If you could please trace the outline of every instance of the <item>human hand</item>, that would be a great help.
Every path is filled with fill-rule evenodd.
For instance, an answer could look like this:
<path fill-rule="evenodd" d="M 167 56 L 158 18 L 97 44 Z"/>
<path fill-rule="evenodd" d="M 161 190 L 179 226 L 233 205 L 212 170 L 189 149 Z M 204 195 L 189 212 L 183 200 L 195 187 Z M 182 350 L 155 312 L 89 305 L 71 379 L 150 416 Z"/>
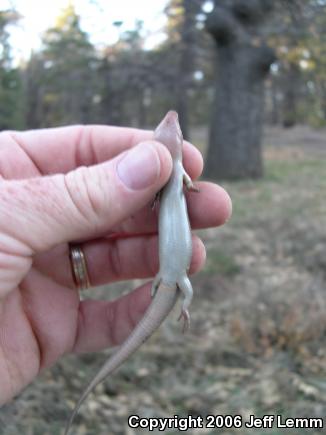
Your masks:
<path fill-rule="evenodd" d="M 125 128 L 96 126 L 77 126 L 24 132 L 4 132 L 0 134 L 0 404 L 5 403 L 36 377 L 42 368 L 50 366 L 65 353 L 91 351 L 121 343 L 129 334 L 144 313 L 150 301 L 150 282 L 113 302 L 86 300 L 80 301 L 72 276 L 69 259 L 69 242 L 83 239 L 83 248 L 91 284 L 95 286 L 120 280 L 153 277 L 158 269 L 157 240 L 157 220 L 149 205 L 155 194 L 167 182 L 172 166 L 171 157 L 164 146 L 152 140 L 152 132 Z M 193 228 L 222 225 L 231 213 L 231 204 L 228 196 L 222 188 L 210 183 L 199 183 L 200 194 L 187 193 L 190 219 Z M 192 178 L 198 178 L 202 169 L 201 154 L 190 144 L 184 143 L 184 166 Z M 202 242 L 194 235 L 191 272 L 196 272 L 203 264 L 206 254 Z"/>

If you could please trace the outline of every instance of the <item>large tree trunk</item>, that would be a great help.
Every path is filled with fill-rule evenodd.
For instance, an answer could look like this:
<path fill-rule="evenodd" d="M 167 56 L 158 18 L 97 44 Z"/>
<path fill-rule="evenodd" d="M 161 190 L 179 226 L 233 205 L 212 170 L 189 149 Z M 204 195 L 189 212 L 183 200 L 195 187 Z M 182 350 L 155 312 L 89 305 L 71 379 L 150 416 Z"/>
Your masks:
<path fill-rule="evenodd" d="M 207 28 L 214 38 L 217 50 L 217 71 L 215 100 L 212 112 L 212 121 L 205 174 L 208 178 L 215 179 L 219 178 L 230 179 L 250 177 L 254 178 L 262 176 L 261 139 L 263 116 L 264 97 L 263 93 L 264 87 L 263 82 L 271 64 L 275 58 L 274 52 L 259 39 L 257 28 L 261 23 L 263 16 L 270 8 L 269 3 L 265 0 L 218 0 L 214 9 L 207 19 Z"/>

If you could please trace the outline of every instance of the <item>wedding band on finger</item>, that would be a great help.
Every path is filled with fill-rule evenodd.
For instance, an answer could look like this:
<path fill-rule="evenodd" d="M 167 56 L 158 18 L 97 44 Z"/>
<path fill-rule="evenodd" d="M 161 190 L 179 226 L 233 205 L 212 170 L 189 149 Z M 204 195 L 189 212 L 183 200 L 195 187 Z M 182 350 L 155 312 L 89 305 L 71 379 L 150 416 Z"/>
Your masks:
<path fill-rule="evenodd" d="M 83 251 L 80 244 L 69 244 L 69 256 L 71 267 L 72 274 L 74 282 L 78 290 L 84 290 L 90 288 L 90 282 L 88 273 L 87 268 L 86 259 Z"/>

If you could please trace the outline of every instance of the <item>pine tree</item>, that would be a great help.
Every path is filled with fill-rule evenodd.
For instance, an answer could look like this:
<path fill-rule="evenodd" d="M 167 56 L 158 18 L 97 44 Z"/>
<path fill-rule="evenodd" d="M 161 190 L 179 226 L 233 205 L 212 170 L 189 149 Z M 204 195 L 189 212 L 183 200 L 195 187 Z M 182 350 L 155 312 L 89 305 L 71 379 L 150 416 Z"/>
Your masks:
<path fill-rule="evenodd" d="M 98 63 L 95 50 L 87 35 L 80 27 L 80 19 L 75 10 L 73 5 L 69 4 L 58 18 L 54 27 L 49 29 L 45 34 L 43 40 L 43 48 L 38 58 L 38 62 L 42 61 L 42 66 L 38 65 L 37 70 L 39 71 L 38 84 L 41 109 L 42 115 L 41 124 L 47 126 L 59 125 L 63 123 L 83 123 L 90 122 L 93 112 L 96 83 L 96 72 Z"/>

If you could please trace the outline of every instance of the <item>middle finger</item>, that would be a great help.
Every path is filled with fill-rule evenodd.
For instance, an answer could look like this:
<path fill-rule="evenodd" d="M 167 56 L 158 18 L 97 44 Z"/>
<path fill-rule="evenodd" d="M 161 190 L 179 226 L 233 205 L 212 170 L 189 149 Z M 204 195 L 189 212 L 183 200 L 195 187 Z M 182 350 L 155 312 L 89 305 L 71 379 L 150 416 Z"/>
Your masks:
<path fill-rule="evenodd" d="M 81 245 L 85 258 L 91 286 L 97 286 L 121 280 L 140 279 L 151 277 L 157 273 L 159 265 L 158 262 L 158 239 L 157 235 L 148 235 L 117 239 L 104 238 L 86 242 Z M 62 285 L 69 287 L 75 287 L 73 279 L 69 257 L 69 245 L 62 245 L 49 252 L 44 254 L 40 254 L 35 257 L 33 265 L 41 272 Z M 205 260 L 205 249 L 203 244 L 199 238 L 194 235 L 192 240 L 193 246 L 193 253 L 190 268 L 190 273 L 193 273 L 200 269 Z"/>

